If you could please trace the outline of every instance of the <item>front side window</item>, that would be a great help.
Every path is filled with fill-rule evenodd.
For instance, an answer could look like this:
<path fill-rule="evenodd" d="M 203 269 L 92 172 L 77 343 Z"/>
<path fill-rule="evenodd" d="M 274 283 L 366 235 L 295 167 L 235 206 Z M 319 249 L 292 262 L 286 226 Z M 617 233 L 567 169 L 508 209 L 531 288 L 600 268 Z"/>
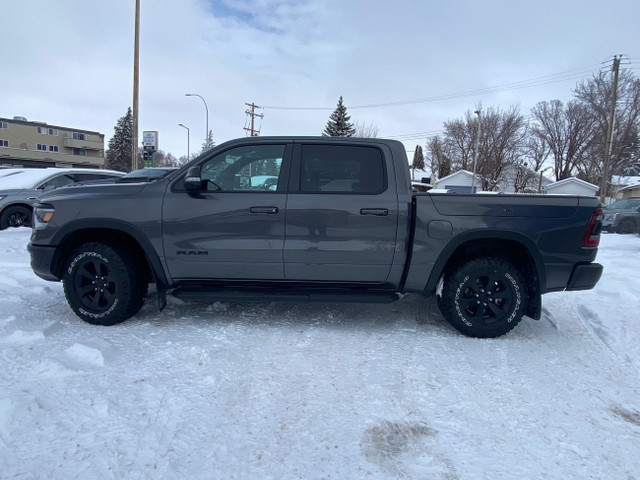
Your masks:
<path fill-rule="evenodd" d="M 63 175 L 59 175 L 53 178 L 42 184 L 37 188 L 40 190 L 48 190 L 63 187 L 61 186 L 67 185 L 74 182 L 74 177 L 70 174 L 65 174 Z"/>
<path fill-rule="evenodd" d="M 221 191 L 225 192 L 242 191 L 271 192 L 276 191 L 280 176 L 281 168 L 285 149 L 285 145 L 253 145 L 233 148 L 213 157 L 201 165 L 201 177 L 203 181 L 203 188 L 212 191 Z"/>
<path fill-rule="evenodd" d="M 59 152 L 59 147 L 54 145 L 50 145 L 49 147 L 49 151 L 52 152 Z"/>
<path fill-rule="evenodd" d="M 310 193 L 380 194 L 386 189 L 386 178 L 382 153 L 376 147 L 329 145 L 302 145 L 300 188 L 301 192 Z"/>
<path fill-rule="evenodd" d="M 73 155 L 86 156 L 86 150 L 84 149 L 78 148 L 74 148 L 73 151 Z"/>
<path fill-rule="evenodd" d="M 8 147 L 9 145 L 8 141 L 6 140 L 0 140 L 0 147 Z"/>
<path fill-rule="evenodd" d="M 40 151 L 47 151 L 47 145 L 45 144 L 37 144 L 37 149 Z"/>
<path fill-rule="evenodd" d="M 3 129 L 7 129 L 8 127 L 8 123 L 5 121 L 0 121 L 0 128 Z"/>
<path fill-rule="evenodd" d="M 40 134 L 46 134 L 47 132 L 47 128 L 45 127 L 37 127 L 37 133 Z"/>
<path fill-rule="evenodd" d="M 56 136 L 58 135 L 58 130 L 54 128 L 49 128 L 48 131 L 49 135 Z"/>
<path fill-rule="evenodd" d="M 73 139 L 80 140 L 86 140 L 86 137 L 84 133 L 78 132 L 73 132 Z"/>

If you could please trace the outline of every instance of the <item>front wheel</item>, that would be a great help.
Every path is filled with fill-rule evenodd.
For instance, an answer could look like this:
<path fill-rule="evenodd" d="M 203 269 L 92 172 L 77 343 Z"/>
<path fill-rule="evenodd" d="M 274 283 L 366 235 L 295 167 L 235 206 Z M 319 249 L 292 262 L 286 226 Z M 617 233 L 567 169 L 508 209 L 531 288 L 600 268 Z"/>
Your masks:
<path fill-rule="evenodd" d="M 443 316 L 458 330 L 468 336 L 482 338 L 494 338 L 505 334 L 514 328 L 521 320 L 527 307 L 527 288 L 524 276 L 515 266 L 506 260 L 488 257 L 469 260 L 452 268 L 445 272 L 442 293 L 438 303 Z"/>
<path fill-rule="evenodd" d="M 143 268 L 135 256 L 123 248 L 99 242 L 91 242 L 79 246 L 72 253 L 64 271 L 63 280 L 64 290 L 68 303 L 77 315 L 88 323 L 103 325 L 113 325 L 121 322 L 136 314 L 143 304 L 147 285 Z"/>
<path fill-rule="evenodd" d="M 31 227 L 31 211 L 26 207 L 15 205 L 6 208 L 2 214 L 0 221 L 0 229 L 5 229 L 9 227 L 20 227 L 22 226 Z"/>

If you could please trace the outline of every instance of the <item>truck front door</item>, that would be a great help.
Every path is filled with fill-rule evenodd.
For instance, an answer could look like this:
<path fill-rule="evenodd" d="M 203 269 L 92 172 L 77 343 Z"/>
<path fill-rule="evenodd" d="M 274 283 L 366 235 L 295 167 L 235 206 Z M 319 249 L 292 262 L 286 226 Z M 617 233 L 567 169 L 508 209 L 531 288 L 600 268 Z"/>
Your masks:
<path fill-rule="evenodd" d="M 284 278 L 283 255 L 286 179 L 282 177 L 287 170 L 287 144 L 268 144 L 233 147 L 201 163 L 202 190 L 188 193 L 179 179 L 165 195 L 163 210 L 163 233 L 165 257 L 170 274 L 175 279 L 271 279 L 280 280 Z"/>

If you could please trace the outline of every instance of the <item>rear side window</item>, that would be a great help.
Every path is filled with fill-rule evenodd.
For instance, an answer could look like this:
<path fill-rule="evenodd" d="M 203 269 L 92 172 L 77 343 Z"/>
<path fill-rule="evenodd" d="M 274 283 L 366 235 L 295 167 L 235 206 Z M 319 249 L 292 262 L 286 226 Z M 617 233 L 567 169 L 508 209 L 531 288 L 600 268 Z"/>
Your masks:
<path fill-rule="evenodd" d="M 301 155 L 301 168 L 300 191 L 308 193 L 381 194 L 386 188 L 386 178 L 382 153 L 376 147 L 329 145 L 303 145 Z"/>

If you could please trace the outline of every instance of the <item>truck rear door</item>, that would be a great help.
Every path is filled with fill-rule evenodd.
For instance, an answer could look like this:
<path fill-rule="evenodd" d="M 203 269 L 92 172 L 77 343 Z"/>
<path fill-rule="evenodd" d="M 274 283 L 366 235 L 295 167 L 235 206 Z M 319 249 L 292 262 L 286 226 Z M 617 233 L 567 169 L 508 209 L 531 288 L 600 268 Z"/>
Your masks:
<path fill-rule="evenodd" d="M 295 144 L 287 206 L 284 252 L 285 276 L 286 280 L 379 283 L 387 280 L 394 257 L 398 225 L 398 202 L 393 168 L 385 160 L 385 146 L 318 144 L 309 143 Z"/>

